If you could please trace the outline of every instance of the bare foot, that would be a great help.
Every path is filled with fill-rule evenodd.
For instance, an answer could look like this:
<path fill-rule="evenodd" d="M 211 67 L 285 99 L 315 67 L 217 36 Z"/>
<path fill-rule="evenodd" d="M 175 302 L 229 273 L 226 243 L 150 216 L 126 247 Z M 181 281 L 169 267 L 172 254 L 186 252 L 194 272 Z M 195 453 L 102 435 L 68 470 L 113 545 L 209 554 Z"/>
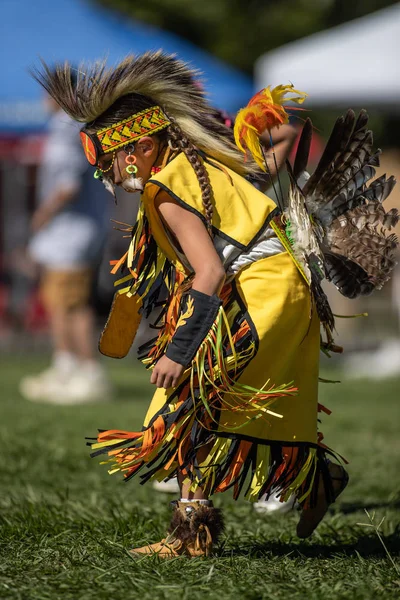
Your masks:
<path fill-rule="evenodd" d="M 321 478 L 319 485 L 317 504 L 312 508 L 303 509 L 297 527 L 297 537 L 304 539 L 310 537 L 327 512 L 330 504 L 327 500 L 322 479 Z M 346 470 L 341 466 L 334 463 L 330 463 L 328 468 L 331 476 L 335 500 L 343 491 L 347 485 L 349 479 Z"/>

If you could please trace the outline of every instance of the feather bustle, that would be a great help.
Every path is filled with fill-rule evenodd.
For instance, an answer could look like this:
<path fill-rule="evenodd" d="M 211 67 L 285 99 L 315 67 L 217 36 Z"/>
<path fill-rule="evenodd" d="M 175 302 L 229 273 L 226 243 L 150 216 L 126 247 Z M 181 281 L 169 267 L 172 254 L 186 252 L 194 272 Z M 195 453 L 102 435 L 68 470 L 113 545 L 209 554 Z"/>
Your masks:
<path fill-rule="evenodd" d="M 387 280 L 396 263 L 394 254 L 398 242 L 395 235 L 386 233 L 399 222 L 398 210 L 384 211 L 383 203 L 395 186 L 395 179 L 385 175 L 373 180 L 379 161 L 380 150 L 373 152 L 373 133 L 367 129 L 368 114 L 363 109 L 356 119 L 353 111 L 348 111 L 346 115 L 337 119 L 320 161 L 315 170 L 303 188 L 305 208 L 313 222 L 312 232 L 308 231 L 307 235 L 310 240 L 314 236 L 319 242 L 323 255 L 326 277 L 335 284 L 341 293 L 350 298 L 369 294 L 375 289 L 380 289 Z M 305 253 L 306 257 L 311 253 L 311 240 L 309 247 Z M 323 299 L 319 295 L 323 310 Z"/>

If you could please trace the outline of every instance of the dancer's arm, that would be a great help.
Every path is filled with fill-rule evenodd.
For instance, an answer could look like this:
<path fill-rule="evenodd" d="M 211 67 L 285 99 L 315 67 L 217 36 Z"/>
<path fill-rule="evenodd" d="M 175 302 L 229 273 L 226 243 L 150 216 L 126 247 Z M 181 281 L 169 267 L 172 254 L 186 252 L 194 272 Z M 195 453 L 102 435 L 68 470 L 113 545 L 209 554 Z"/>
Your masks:
<path fill-rule="evenodd" d="M 278 128 L 276 127 L 271 130 L 271 134 L 266 130 L 259 139 L 264 148 L 269 170 L 269 174 L 266 176 L 263 184 L 259 184 L 260 190 L 265 191 L 271 184 L 271 179 L 275 178 L 282 167 L 283 167 L 296 139 L 297 135 L 296 129 L 292 126 L 288 124 L 286 125 L 282 125 Z"/>
<path fill-rule="evenodd" d="M 161 217 L 165 224 L 174 236 L 190 264 L 195 274 L 193 280 L 192 289 L 207 295 L 212 296 L 219 293 L 225 279 L 225 271 L 205 226 L 199 217 L 183 208 L 166 193 L 162 191 L 157 195 L 156 206 Z M 165 355 L 155 365 L 150 381 L 160 387 L 168 388 L 177 384 L 179 378 L 184 370 L 184 366 L 172 360 Z"/>
<path fill-rule="evenodd" d="M 205 226 L 199 217 L 182 207 L 165 192 L 161 191 L 156 198 L 156 207 L 163 221 L 174 236 L 195 273 L 192 288 L 209 295 L 218 294 L 225 278 L 225 272 L 220 259 Z"/>

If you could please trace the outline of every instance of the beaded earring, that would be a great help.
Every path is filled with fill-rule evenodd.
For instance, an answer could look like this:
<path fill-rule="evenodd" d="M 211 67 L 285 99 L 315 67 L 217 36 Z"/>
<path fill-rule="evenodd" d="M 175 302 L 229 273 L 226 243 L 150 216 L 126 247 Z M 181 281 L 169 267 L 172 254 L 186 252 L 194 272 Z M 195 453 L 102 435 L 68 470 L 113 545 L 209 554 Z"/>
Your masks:
<path fill-rule="evenodd" d="M 136 177 L 136 173 L 139 171 L 136 165 L 137 159 L 133 154 L 135 148 L 134 144 L 128 144 L 124 149 L 127 154 L 125 161 L 127 165 L 125 168 L 126 172 L 131 176 L 124 180 L 121 185 L 126 191 L 130 192 L 143 191 L 143 179 L 140 177 Z"/>
<path fill-rule="evenodd" d="M 100 169 L 102 168 L 98 165 L 93 175 L 95 179 L 102 181 L 104 174 L 107 173 L 112 170 L 115 160 L 116 155 L 115 152 L 113 152 L 110 166 L 106 169 Z"/>
<path fill-rule="evenodd" d="M 125 161 L 127 164 L 126 171 L 133 176 L 135 176 L 138 170 L 137 166 L 135 164 L 137 160 L 135 156 L 131 154 L 128 154 L 125 159 Z"/>

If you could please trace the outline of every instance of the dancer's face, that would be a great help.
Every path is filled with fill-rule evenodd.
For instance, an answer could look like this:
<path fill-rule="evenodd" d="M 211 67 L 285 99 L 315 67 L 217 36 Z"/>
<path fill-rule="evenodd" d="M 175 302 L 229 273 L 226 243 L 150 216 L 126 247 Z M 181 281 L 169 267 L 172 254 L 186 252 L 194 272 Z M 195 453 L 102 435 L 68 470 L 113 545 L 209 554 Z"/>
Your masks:
<path fill-rule="evenodd" d="M 143 190 L 144 186 L 151 176 L 151 169 L 157 160 L 160 154 L 160 144 L 158 138 L 147 136 L 138 140 L 133 146 L 133 150 L 130 155 L 136 159 L 135 165 L 137 170 L 134 177 L 126 170 L 129 165 L 126 160 L 129 153 L 125 150 L 120 150 L 116 152 L 113 164 L 113 155 L 109 154 L 103 155 L 99 160 L 99 167 L 106 172 L 106 176 L 109 177 L 114 184 L 123 188 L 127 191 L 132 193 Z M 108 171 L 111 166 L 112 163 L 112 168 Z"/>

